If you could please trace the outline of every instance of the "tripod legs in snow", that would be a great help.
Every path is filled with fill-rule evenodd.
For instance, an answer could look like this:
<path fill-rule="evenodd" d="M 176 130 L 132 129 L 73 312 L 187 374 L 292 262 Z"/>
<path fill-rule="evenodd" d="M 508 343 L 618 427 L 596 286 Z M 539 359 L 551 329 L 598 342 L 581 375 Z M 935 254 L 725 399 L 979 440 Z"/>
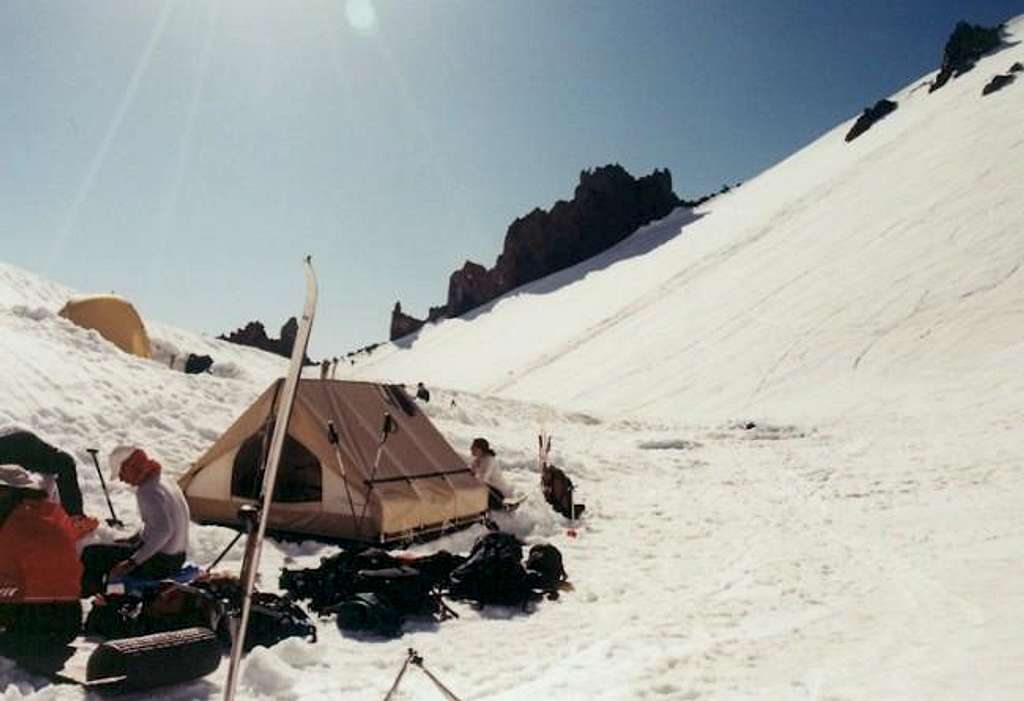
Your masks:
<path fill-rule="evenodd" d="M 459 701 L 461 700 L 432 673 L 424 666 L 422 657 L 414 648 L 408 648 L 407 657 L 394 682 L 383 701 L 391 701 L 394 697 L 403 678 L 410 664 L 419 667 L 435 686 L 447 701 Z"/>

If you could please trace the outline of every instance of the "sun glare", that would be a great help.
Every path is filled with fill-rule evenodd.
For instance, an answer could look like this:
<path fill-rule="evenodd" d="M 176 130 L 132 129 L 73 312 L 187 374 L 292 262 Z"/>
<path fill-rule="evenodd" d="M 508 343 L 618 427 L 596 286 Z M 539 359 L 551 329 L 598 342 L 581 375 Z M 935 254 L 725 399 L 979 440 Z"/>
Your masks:
<path fill-rule="evenodd" d="M 373 5 L 372 0 L 346 0 L 345 11 L 346 18 L 350 25 L 358 31 L 367 33 L 372 32 L 376 25 L 376 12 Z"/>

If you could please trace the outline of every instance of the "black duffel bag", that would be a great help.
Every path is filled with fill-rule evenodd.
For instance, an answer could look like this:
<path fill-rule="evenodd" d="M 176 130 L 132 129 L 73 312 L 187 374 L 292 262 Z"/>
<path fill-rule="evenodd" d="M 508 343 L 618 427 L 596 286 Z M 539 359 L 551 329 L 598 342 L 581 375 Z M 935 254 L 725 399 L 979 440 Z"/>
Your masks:
<path fill-rule="evenodd" d="M 516 536 L 501 532 L 492 532 L 482 536 L 475 542 L 467 561 L 452 572 L 449 583 L 449 594 L 454 598 L 471 600 L 479 603 L 515 606 L 523 605 L 535 597 L 522 564 L 522 544 Z"/>

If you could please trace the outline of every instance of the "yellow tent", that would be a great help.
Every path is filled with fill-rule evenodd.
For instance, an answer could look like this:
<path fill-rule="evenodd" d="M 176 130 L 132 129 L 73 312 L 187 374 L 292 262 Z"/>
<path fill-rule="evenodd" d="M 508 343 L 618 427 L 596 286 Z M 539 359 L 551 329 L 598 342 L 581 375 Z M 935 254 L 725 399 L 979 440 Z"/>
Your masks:
<path fill-rule="evenodd" d="M 125 352 L 144 358 L 151 358 L 150 340 L 140 315 L 128 300 L 114 295 L 93 295 L 72 298 L 60 311 L 59 315 L 84 328 L 96 330 L 99 334 Z"/>

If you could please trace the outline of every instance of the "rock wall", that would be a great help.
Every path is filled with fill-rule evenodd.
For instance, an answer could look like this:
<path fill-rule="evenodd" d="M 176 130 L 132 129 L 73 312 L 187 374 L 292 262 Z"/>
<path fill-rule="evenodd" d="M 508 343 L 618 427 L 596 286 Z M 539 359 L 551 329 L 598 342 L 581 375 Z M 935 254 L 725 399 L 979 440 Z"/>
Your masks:
<path fill-rule="evenodd" d="M 507 229 L 503 249 L 491 269 L 469 260 L 450 276 L 446 304 L 431 309 L 425 322 L 403 313 L 399 302 L 392 311 L 391 336 L 392 341 L 418 329 L 426 322 L 459 316 L 520 286 L 583 261 L 615 245 L 641 226 L 664 217 L 683 202 L 673 192 L 671 174 L 666 168 L 636 179 L 618 163 L 581 172 L 572 200 L 556 202 L 550 210 L 536 209 L 513 222 Z"/>
<path fill-rule="evenodd" d="M 252 347 L 286 357 L 290 357 L 297 337 L 298 325 L 296 317 L 291 317 L 281 328 L 279 338 L 272 338 L 267 335 L 264 325 L 258 321 L 251 321 L 243 327 L 225 335 L 219 335 L 219 339 L 238 344 Z"/>
<path fill-rule="evenodd" d="M 415 332 L 424 325 L 425 321 L 417 319 L 404 313 L 403 313 L 400 302 L 396 302 L 392 312 L 390 331 L 390 338 L 393 340 Z"/>
<path fill-rule="evenodd" d="M 1003 45 L 1002 26 L 990 28 L 961 21 L 956 26 L 944 48 L 942 63 L 938 74 L 930 87 L 929 92 L 934 92 L 950 80 L 970 71 L 981 56 Z"/>
<path fill-rule="evenodd" d="M 885 99 L 877 101 L 872 107 L 865 108 L 862 114 L 856 121 L 845 137 L 845 142 L 850 142 L 868 130 L 877 122 L 898 108 L 898 103 Z"/>

